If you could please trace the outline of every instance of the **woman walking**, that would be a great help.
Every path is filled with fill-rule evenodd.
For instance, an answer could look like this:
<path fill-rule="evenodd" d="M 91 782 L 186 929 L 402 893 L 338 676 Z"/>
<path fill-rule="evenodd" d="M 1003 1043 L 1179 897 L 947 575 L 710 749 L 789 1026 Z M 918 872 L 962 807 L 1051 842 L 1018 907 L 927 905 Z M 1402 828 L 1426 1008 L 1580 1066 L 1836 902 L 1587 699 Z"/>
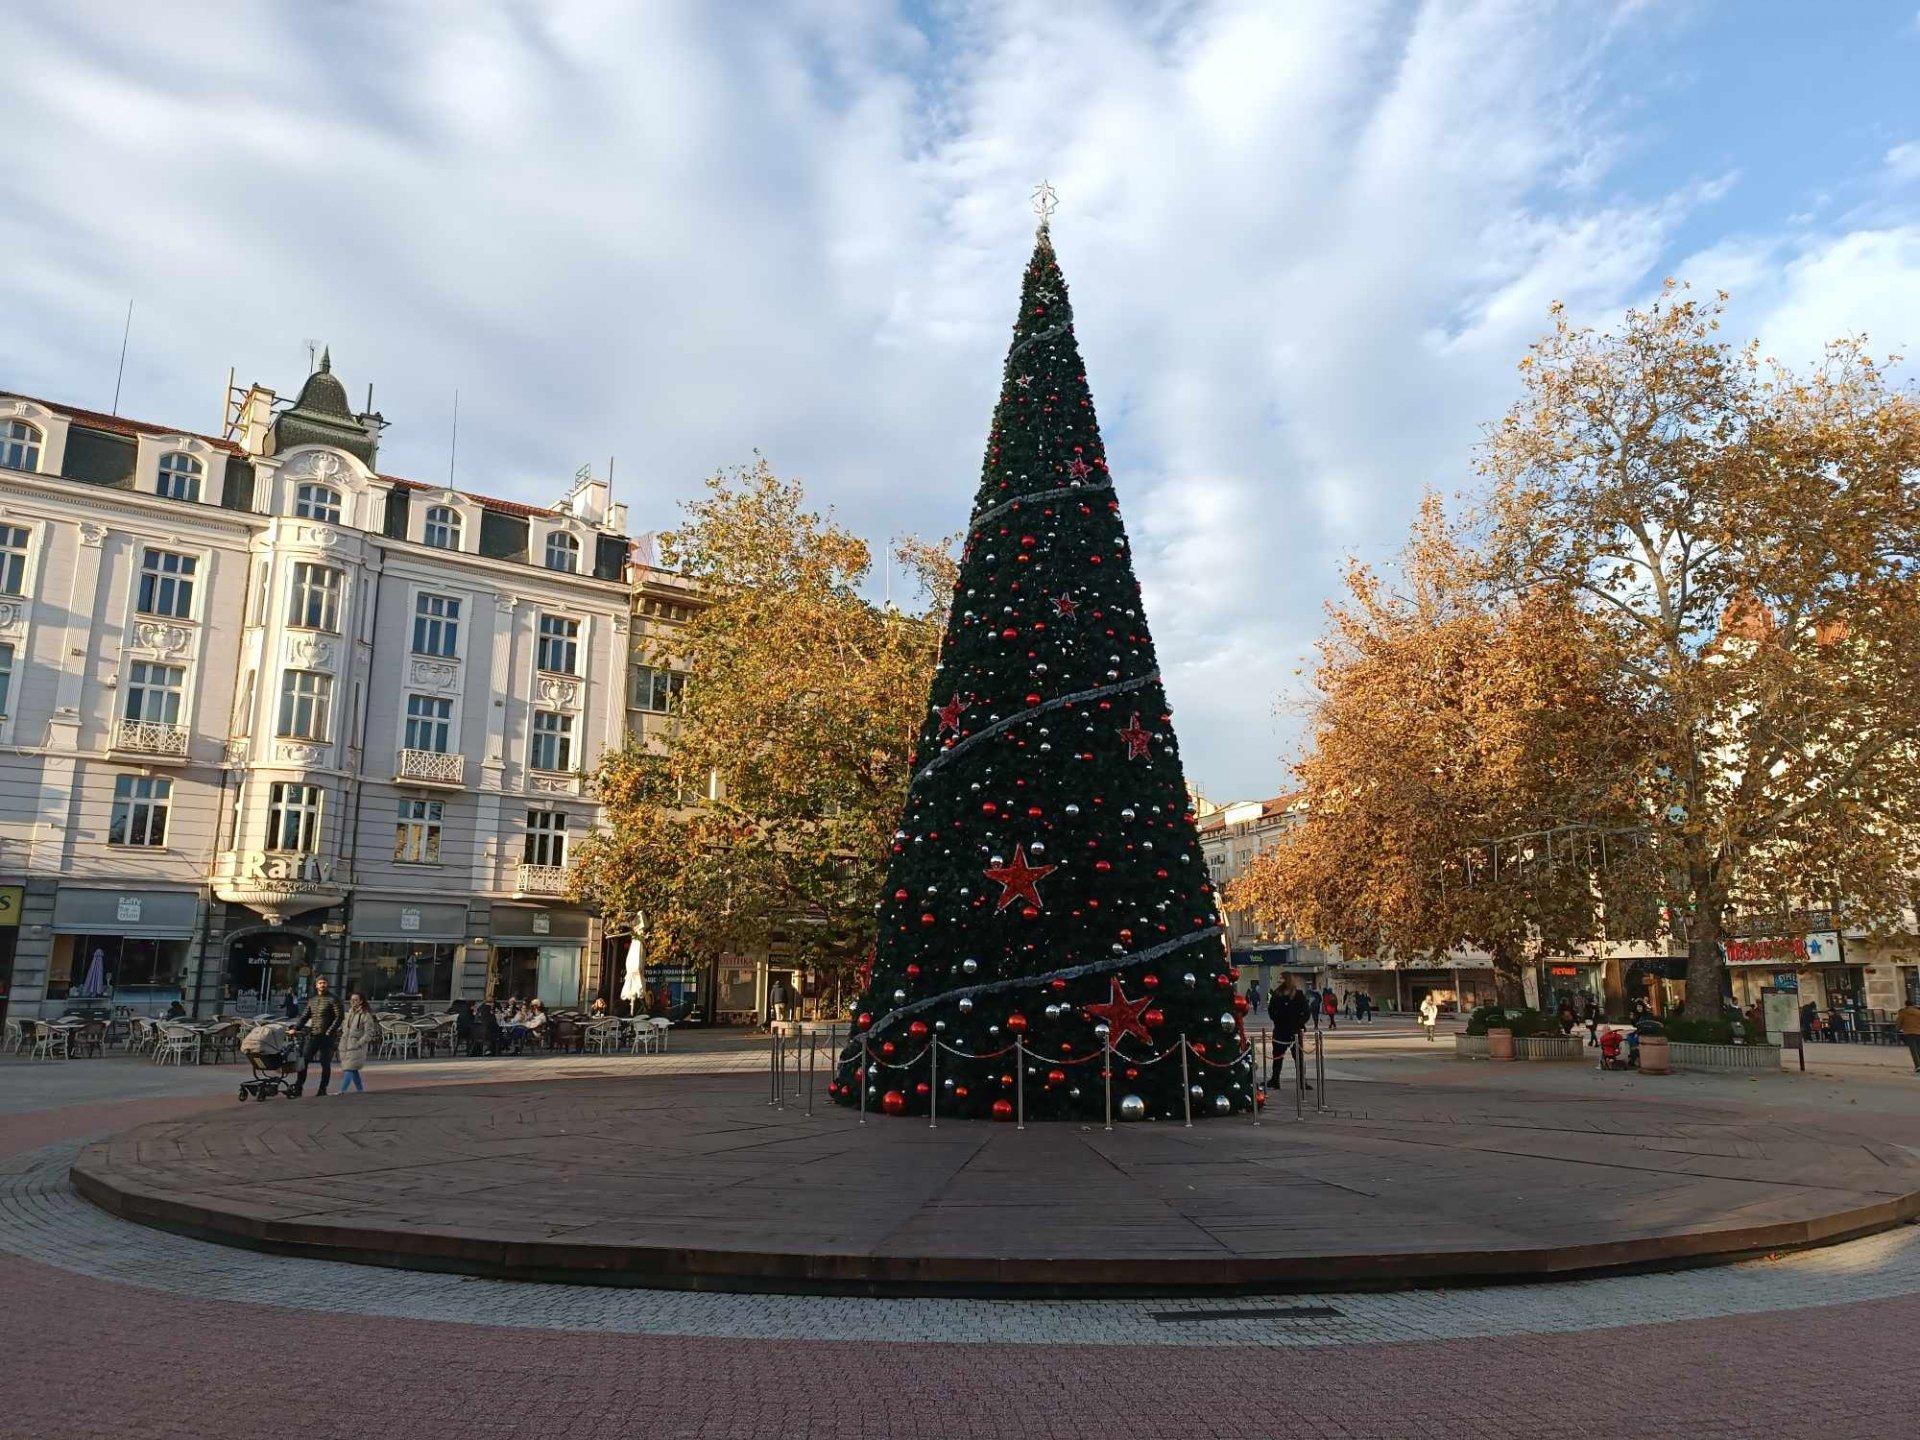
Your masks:
<path fill-rule="evenodd" d="M 340 1062 L 343 1075 L 338 1093 L 342 1095 L 356 1089 L 365 1094 L 364 1083 L 360 1073 L 381 1035 L 381 1026 L 369 1008 L 363 994 L 356 992 L 350 997 L 348 1011 L 342 1023 L 339 1040 Z"/>

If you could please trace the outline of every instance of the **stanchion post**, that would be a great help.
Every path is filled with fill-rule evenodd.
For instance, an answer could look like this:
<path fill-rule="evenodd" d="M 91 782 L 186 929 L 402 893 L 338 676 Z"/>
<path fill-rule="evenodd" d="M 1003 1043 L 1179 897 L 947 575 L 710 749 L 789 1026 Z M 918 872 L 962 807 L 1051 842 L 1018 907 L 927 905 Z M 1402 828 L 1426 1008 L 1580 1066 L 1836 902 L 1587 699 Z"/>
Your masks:
<path fill-rule="evenodd" d="M 1303 1061 L 1303 1047 L 1301 1037 L 1296 1036 L 1291 1043 L 1296 1079 L 1296 1119 L 1302 1118 L 1305 1088 Z"/>
<path fill-rule="evenodd" d="M 870 1053 L 867 1037 L 863 1034 L 861 1049 L 862 1061 L 860 1069 L 861 1087 L 859 1124 L 864 1125 L 866 1121 L 870 1067 Z"/>
<path fill-rule="evenodd" d="M 930 1072 L 929 1108 L 929 1128 L 937 1128 L 937 1101 L 939 1092 L 938 1063 L 939 1040 L 936 1035 L 930 1037 L 929 1046 Z"/>
<path fill-rule="evenodd" d="M 781 1037 L 775 1033 L 770 1036 L 770 1070 L 769 1074 L 770 1086 L 768 1103 L 769 1107 L 776 1107 L 778 1103 L 780 1067 L 780 1051 Z"/>
<path fill-rule="evenodd" d="M 817 1035 L 810 1035 L 808 1039 L 806 1089 L 806 1113 L 809 1118 L 813 1116 L 814 1094 L 817 1065 Z"/>
<path fill-rule="evenodd" d="M 1016 1036 L 1015 1048 L 1016 1062 L 1016 1130 L 1024 1130 L 1024 1054 L 1023 1037 Z"/>
<path fill-rule="evenodd" d="M 1105 1129 L 1110 1132 L 1113 1128 L 1112 1117 L 1112 1076 L 1113 1054 L 1110 1031 L 1103 1039 L 1103 1071 L 1105 1090 Z"/>
<path fill-rule="evenodd" d="M 1323 1041 L 1320 1033 L 1316 1031 L 1315 1053 L 1316 1067 L 1316 1111 L 1324 1111 L 1326 1090 Z"/>
<path fill-rule="evenodd" d="M 1191 1095 L 1186 1036 L 1182 1034 L 1180 1038 L 1182 1069 L 1182 1087 L 1183 1109 L 1186 1128 L 1192 1128 L 1191 1113 Z"/>
<path fill-rule="evenodd" d="M 1250 1106 L 1253 1116 L 1253 1121 L 1256 1127 L 1260 1124 L 1260 1103 L 1261 1089 L 1260 1076 L 1255 1072 L 1259 1057 L 1258 1044 L 1250 1037 L 1247 1042 L 1246 1057 L 1249 1064 L 1249 1074 Z"/>

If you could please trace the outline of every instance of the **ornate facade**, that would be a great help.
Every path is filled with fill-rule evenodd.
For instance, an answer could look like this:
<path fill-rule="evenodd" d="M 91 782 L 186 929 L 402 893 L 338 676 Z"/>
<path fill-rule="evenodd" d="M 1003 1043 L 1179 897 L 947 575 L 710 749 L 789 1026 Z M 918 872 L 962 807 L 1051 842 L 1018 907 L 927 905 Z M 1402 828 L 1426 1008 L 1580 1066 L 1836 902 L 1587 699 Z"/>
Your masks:
<path fill-rule="evenodd" d="M 623 515 L 604 482 L 583 473 L 560 503 L 545 509 L 429 486 L 378 472 L 379 415 L 354 413 L 325 358 L 290 406 L 259 386 L 235 397 L 224 436 L 197 435 L 0 393 L 0 978 L 15 1016 L 106 1004 L 152 1011 L 178 998 L 198 1012 L 305 985 L 317 973 L 382 994 L 416 993 L 429 1002 L 496 992 L 571 1002 L 597 980 L 599 923 L 567 901 L 569 852 L 597 818 L 586 777 L 627 724 L 631 573 Z"/>

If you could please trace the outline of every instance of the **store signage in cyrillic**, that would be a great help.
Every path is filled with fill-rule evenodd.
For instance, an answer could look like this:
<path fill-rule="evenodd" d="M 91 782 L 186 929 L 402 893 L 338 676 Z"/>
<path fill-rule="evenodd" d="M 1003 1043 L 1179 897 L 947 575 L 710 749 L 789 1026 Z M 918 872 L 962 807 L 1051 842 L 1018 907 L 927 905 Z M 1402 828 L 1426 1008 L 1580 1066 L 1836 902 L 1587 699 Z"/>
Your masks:
<path fill-rule="evenodd" d="M 1805 962 L 1810 958 L 1805 937 L 1775 937 L 1744 940 L 1728 940 L 1726 947 L 1728 964 L 1775 964 L 1785 961 Z"/>

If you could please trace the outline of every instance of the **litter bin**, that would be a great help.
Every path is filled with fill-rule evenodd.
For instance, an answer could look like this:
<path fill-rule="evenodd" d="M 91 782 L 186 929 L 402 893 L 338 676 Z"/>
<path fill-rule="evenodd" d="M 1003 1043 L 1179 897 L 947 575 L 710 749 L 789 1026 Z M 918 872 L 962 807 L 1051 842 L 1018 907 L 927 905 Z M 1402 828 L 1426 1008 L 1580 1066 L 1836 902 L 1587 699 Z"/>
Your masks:
<path fill-rule="evenodd" d="M 1643 1073 L 1662 1074 L 1671 1074 L 1670 1046 L 1667 1037 L 1659 1035 L 1642 1035 L 1639 1043 L 1640 1069 Z"/>
<path fill-rule="evenodd" d="M 1515 1059 L 1514 1035 L 1511 1029 L 1490 1027 L 1486 1033 L 1488 1044 L 1488 1055 L 1490 1059 L 1511 1061 Z"/>

